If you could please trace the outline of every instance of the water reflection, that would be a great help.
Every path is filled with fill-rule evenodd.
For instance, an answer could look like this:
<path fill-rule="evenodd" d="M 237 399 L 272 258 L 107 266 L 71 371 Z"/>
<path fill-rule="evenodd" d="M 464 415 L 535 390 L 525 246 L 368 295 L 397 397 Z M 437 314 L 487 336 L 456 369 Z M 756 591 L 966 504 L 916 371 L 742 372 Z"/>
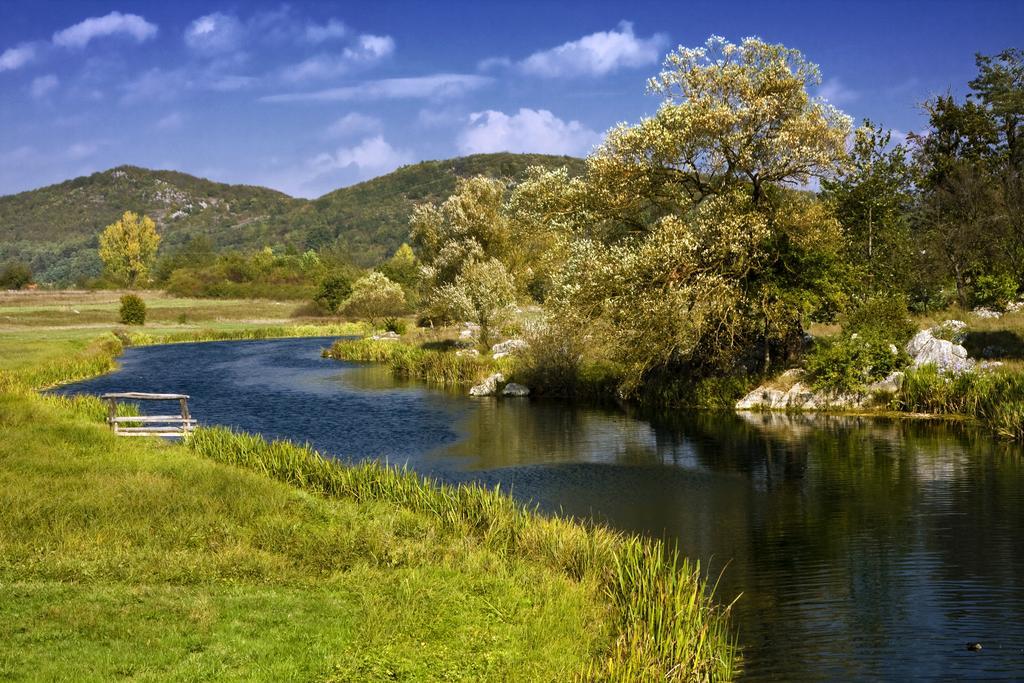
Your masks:
<path fill-rule="evenodd" d="M 1024 590 L 1014 571 L 1024 559 L 1024 537 L 1019 530 L 1024 483 L 1020 448 L 995 442 L 985 433 L 949 424 L 847 417 L 766 415 L 685 415 L 649 417 L 553 404 L 486 400 L 460 426 L 466 437 L 441 451 L 485 472 L 483 478 L 513 484 L 517 492 L 549 509 L 598 518 L 620 528 L 676 540 L 690 555 L 710 562 L 715 573 L 728 563 L 719 591 L 725 597 L 743 594 L 736 608 L 751 677 L 795 679 L 994 677 L 1024 676 L 1024 629 L 1020 627 Z M 983 656 L 963 650 L 969 640 L 989 641 Z"/>
<path fill-rule="evenodd" d="M 1024 500 L 1024 469 L 1020 449 L 995 442 L 987 434 L 951 424 L 823 416 L 673 414 L 656 416 L 527 400 L 475 399 L 414 384 L 395 382 L 384 368 L 337 363 L 318 357 L 327 340 L 287 340 L 130 349 L 119 372 L 72 387 L 69 391 L 158 390 L 192 393 L 195 413 L 203 420 L 303 441 L 338 457 L 377 457 L 405 463 L 441 479 L 495 484 L 546 509 L 599 519 L 619 528 L 678 541 L 687 554 L 704 562 L 716 573 L 728 563 L 719 590 L 724 599 L 743 593 L 735 611 L 750 678 L 821 679 L 1024 678 L 1024 584 L 1016 577 L 1024 558 L 1024 535 L 1020 530 Z M 967 641 L 982 641 L 983 652 L 966 652 Z"/>

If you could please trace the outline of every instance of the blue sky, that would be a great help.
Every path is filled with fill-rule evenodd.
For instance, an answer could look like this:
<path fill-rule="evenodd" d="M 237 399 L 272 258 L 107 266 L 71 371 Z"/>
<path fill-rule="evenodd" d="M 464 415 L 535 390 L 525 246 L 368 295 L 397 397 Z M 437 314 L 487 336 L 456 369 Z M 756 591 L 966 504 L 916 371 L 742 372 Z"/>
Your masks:
<path fill-rule="evenodd" d="M 645 94 L 646 79 L 656 73 L 665 53 L 677 45 L 697 46 L 714 33 L 736 41 L 751 34 L 798 49 L 821 66 L 824 82 L 819 93 L 857 119 L 869 117 L 901 133 L 924 127 L 918 103 L 948 89 L 960 94 L 974 72 L 974 53 L 1024 46 L 1024 2 L 1018 0 L 958 2 L 797 2 L 793 1 L 549 2 L 304 2 L 278 3 L 32 1 L 0 0 L 0 194 L 12 193 L 122 164 L 181 170 L 221 181 L 262 184 L 307 198 L 421 160 L 501 150 L 585 154 L 607 128 L 620 121 L 634 121 L 658 108 L 658 99 Z"/>

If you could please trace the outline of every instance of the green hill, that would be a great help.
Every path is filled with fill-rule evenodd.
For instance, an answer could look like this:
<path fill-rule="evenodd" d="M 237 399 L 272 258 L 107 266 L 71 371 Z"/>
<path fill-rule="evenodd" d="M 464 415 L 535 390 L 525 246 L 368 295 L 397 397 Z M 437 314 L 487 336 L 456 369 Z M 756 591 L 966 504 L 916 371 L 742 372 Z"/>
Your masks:
<path fill-rule="evenodd" d="M 407 239 L 409 218 L 414 204 L 445 199 L 454 191 L 457 179 L 481 174 L 493 177 L 520 178 L 528 167 L 535 166 L 554 168 L 565 166 L 578 175 L 583 169 L 583 160 L 575 157 L 528 154 L 499 153 L 423 162 L 403 167 L 389 174 L 329 193 L 315 200 L 307 210 L 313 212 L 335 232 L 328 237 L 338 240 L 360 265 L 370 265 L 384 259 Z"/>
<path fill-rule="evenodd" d="M 315 200 L 297 199 L 269 188 L 218 183 L 183 173 L 123 166 L 30 191 L 0 197 L 0 263 L 14 257 L 29 262 L 38 281 L 65 284 L 100 273 L 100 265 L 96 251 L 98 234 L 126 210 L 145 213 L 155 219 L 166 249 L 182 243 L 194 236 L 206 235 L 218 249 L 249 249 L 290 246 L 302 250 L 338 243 L 357 264 L 368 266 L 380 262 L 407 238 L 409 213 L 416 202 L 443 199 L 451 193 L 458 178 L 479 174 L 517 179 L 532 164 L 547 167 L 569 166 L 575 173 L 581 170 L 583 161 L 577 158 L 503 153 L 417 163 L 365 182 L 337 190 Z"/>

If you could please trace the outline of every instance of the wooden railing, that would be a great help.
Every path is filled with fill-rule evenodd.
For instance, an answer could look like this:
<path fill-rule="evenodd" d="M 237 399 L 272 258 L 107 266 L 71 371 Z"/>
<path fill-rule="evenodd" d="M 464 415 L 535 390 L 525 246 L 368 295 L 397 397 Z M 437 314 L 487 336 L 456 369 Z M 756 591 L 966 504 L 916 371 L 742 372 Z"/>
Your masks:
<path fill-rule="evenodd" d="M 188 406 L 189 395 L 179 394 L 164 394 L 136 392 L 105 393 L 100 397 L 108 402 L 108 422 L 115 434 L 122 436 L 157 436 L 177 438 L 186 436 L 196 427 L 196 421 L 191 418 Z M 176 415 L 163 415 L 117 416 L 117 404 L 119 400 L 138 400 L 179 401 L 180 413 Z"/>

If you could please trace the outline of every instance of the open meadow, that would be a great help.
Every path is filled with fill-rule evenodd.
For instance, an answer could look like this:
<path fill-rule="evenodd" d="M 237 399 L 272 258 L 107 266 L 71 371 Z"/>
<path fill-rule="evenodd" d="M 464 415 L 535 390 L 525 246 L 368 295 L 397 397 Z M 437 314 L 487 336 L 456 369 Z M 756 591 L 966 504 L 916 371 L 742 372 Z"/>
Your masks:
<path fill-rule="evenodd" d="M 621 677 L 622 672 L 655 678 L 684 658 L 703 677 L 727 675 L 736 663 L 722 613 L 707 601 L 705 585 L 694 569 L 666 564 L 661 549 L 570 522 L 537 518 L 500 494 L 477 488 L 438 487 L 410 474 L 377 466 L 346 469 L 300 447 L 216 430 L 201 430 L 185 444 L 115 437 L 103 423 L 104 410 L 96 399 L 47 397 L 36 389 L 111 369 L 127 332 L 114 323 L 116 296 L 108 293 L 32 292 L 2 298 L 0 334 L 0 511 L 0 676 L 7 678 L 81 679 L 84 671 L 92 678 L 298 680 L 563 680 L 577 675 Z M 272 302 L 197 302 L 144 293 L 156 322 L 145 327 L 146 342 L 209 338 L 351 333 L 361 328 L 332 322 L 269 317 L 282 307 Z"/>

